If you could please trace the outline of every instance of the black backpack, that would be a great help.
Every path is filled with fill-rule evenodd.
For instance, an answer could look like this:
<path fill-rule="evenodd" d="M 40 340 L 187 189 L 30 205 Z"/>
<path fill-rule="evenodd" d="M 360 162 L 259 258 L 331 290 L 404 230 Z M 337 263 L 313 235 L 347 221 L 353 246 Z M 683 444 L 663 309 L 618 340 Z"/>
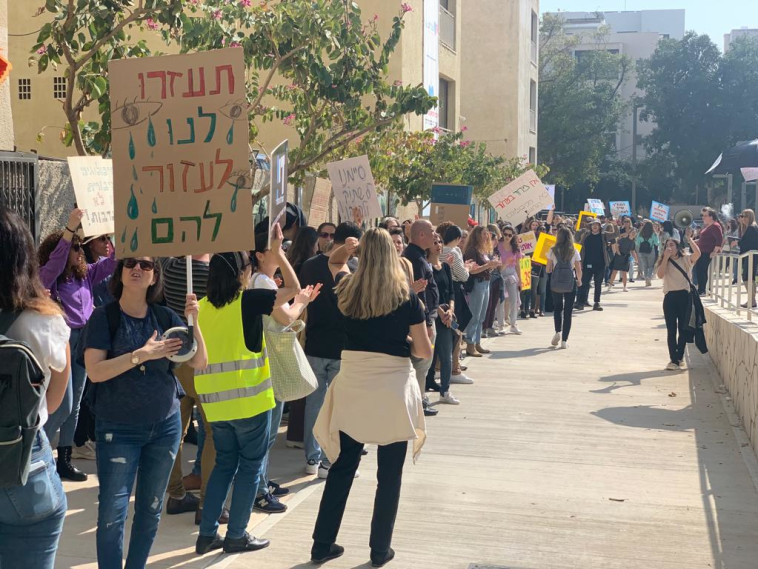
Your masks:
<path fill-rule="evenodd" d="M 27 482 L 33 445 L 39 426 L 39 410 L 42 399 L 46 394 L 45 375 L 39 362 L 29 346 L 25 342 L 13 340 L 5 335 L 20 314 L 0 311 L 0 487 L 6 488 L 22 486 Z"/>
<path fill-rule="evenodd" d="M 573 256 L 571 260 L 567 261 L 560 259 L 559 260 L 555 254 L 554 255 L 558 261 L 554 264 L 550 282 L 551 290 L 557 293 L 571 293 L 574 289 L 574 281 L 575 281 L 573 265 Z"/>
<path fill-rule="evenodd" d="M 644 254 L 651 253 L 653 250 L 651 245 L 649 241 L 647 240 L 642 240 L 639 247 L 639 252 Z"/>

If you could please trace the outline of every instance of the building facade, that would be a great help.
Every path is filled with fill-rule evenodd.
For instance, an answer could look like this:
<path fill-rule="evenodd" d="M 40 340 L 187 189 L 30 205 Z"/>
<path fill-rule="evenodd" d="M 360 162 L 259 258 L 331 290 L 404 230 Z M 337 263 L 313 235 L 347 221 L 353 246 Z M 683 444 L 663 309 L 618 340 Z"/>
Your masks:
<path fill-rule="evenodd" d="M 739 29 L 733 29 L 730 33 L 724 34 L 724 52 L 729 51 L 732 42 L 741 37 L 745 37 L 758 38 L 758 29 L 744 27 Z"/>

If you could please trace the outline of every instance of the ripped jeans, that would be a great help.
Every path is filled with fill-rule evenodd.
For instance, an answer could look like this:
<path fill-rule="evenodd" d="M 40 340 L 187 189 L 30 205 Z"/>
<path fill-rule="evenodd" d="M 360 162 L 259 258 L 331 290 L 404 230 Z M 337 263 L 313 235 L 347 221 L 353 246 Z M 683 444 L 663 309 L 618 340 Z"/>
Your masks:
<path fill-rule="evenodd" d="M 152 424 L 127 424 L 96 420 L 97 464 L 99 483 L 99 500 L 96 538 L 98 565 L 99 569 L 122 569 L 124 529 L 131 493 L 137 479 L 134 514 L 125 569 L 144 569 L 159 525 L 164 497 L 182 433 L 180 413 L 176 413 L 163 421 Z"/>

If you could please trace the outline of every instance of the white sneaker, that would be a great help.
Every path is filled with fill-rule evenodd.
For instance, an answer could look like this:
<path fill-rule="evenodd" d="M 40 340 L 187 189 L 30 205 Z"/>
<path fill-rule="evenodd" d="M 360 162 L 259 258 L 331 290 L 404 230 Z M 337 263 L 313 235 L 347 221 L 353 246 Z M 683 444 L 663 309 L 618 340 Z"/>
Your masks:
<path fill-rule="evenodd" d="M 313 459 L 307 461 L 305 468 L 305 473 L 309 475 L 314 475 L 318 473 L 319 467 L 319 462 Z"/>
<path fill-rule="evenodd" d="M 670 371 L 679 371 L 680 369 L 679 365 L 673 362 L 669 362 L 665 368 L 665 370 Z"/>
<path fill-rule="evenodd" d="M 71 458 L 75 459 L 96 460 L 96 446 L 95 442 L 91 441 L 87 441 L 81 446 L 73 446 L 72 451 Z"/>
<path fill-rule="evenodd" d="M 522 332 L 516 325 L 512 325 L 509 330 L 511 334 L 520 335 L 522 334 Z"/>
<path fill-rule="evenodd" d="M 443 404 L 458 405 L 460 404 L 460 401 L 456 398 L 448 391 L 448 392 L 444 394 L 440 394 L 439 403 Z"/>
<path fill-rule="evenodd" d="M 556 332 L 553 337 L 551 341 L 551 345 L 553 346 L 557 346 L 559 343 L 561 338 L 561 334 L 560 332 Z"/>
<path fill-rule="evenodd" d="M 568 347 L 568 345 L 566 341 L 561 341 L 560 348 L 561 349 L 567 349 Z"/>
<path fill-rule="evenodd" d="M 683 361 L 678 364 L 679 369 L 682 371 L 688 370 L 687 369 L 687 368 Z"/>
<path fill-rule="evenodd" d="M 463 373 L 451 375 L 450 382 L 451 384 L 455 383 L 456 384 L 474 384 L 474 379 L 470 378 Z"/>
<path fill-rule="evenodd" d="M 434 378 L 436 380 L 440 380 L 441 378 L 441 372 L 436 370 Z"/>
<path fill-rule="evenodd" d="M 318 470 L 318 479 L 327 479 L 328 475 L 331 465 L 331 463 L 325 460 L 319 463 Z M 360 475 L 360 473 L 357 469 L 353 478 L 358 478 Z"/>

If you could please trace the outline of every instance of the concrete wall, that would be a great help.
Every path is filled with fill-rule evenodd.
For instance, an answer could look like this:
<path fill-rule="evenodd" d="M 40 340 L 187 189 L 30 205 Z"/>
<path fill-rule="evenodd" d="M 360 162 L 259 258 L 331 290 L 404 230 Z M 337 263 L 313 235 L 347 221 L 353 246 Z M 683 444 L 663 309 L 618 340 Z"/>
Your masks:
<path fill-rule="evenodd" d="M 729 311 L 706 304 L 706 314 L 707 322 L 705 329 L 710 355 L 732 399 L 733 403 L 754 450 L 758 453 L 758 322 L 749 323 L 743 318 L 739 318 Z"/>
<path fill-rule="evenodd" d="M 11 108 L 10 96 L 11 92 L 11 80 L 6 80 L 0 87 L 0 150 L 13 150 L 14 144 L 14 132 Z M 0 0 L 0 53 L 7 59 L 11 59 L 9 54 L 8 45 L 8 4 L 7 0 Z M 17 68 L 20 66 L 20 60 L 15 61 Z"/>

